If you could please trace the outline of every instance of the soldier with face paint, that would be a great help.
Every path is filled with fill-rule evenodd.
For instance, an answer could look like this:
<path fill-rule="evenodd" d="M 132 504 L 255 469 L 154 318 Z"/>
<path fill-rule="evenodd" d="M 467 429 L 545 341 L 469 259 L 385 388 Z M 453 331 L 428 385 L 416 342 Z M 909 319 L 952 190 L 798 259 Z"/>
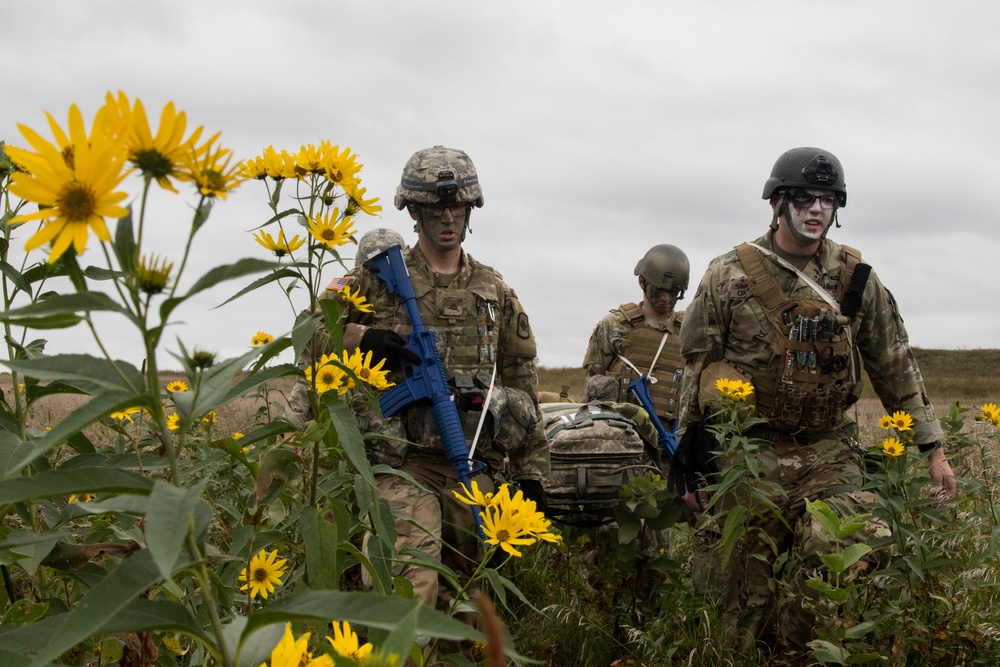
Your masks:
<path fill-rule="evenodd" d="M 929 400 L 894 299 L 856 250 L 825 238 L 848 199 L 843 169 L 836 156 L 820 148 L 800 147 L 780 155 L 762 192 L 772 209 L 771 229 L 763 236 L 713 260 L 688 307 L 681 332 L 681 350 L 686 360 L 681 401 L 681 439 L 671 472 L 691 509 L 703 509 L 708 497 L 701 489 L 712 438 L 697 437 L 712 416 L 718 378 L 751 382 L 756 415 L 768 421 L 748 434 L 761 442 L 756 463 L 763 479 L 779 484 L 786 493 L 771 496 L 782 518 L 752 520 L 749 543 L 737 567 L 730 567 L 725 603 L 733 631 L 732 640 L 743 647 L 776 635 L 779 648 L 804 651 L 816 625 L 823 622 L 801 606 L 802 596 L 817 596 L 804 582 L 819 562 L 819 555 L 835 551 L 804 507 L 805 500 L 822 499 L 841 515 L 870 511 L 876 496 L 862 490 L 863 472 L 856 426 L 847 410 L 861 395 L 863 367 L 888 414 L 903 410 L 913 417 L 913 445 L 927 456 L 930 476 L 939 483 L 939 496 L 952 499 L 957 487 L 940 441 L 944 434 Z M 791 575 L 791 599 L 779 605 L 768 586 L 776 556 L 768 543 L 753 536 L 765 535 L 790 556 L 784 565 Z M 874 532 L 888 530 L 880 521 L 869 524 Z"/>

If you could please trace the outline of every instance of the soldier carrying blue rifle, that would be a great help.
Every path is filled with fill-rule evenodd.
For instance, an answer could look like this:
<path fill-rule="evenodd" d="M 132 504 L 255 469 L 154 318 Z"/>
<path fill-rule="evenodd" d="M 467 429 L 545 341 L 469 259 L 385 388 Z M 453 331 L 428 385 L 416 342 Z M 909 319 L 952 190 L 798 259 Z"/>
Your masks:
<path fill-rule="evenodd" d="M 414 247 L 391 251 L 365 266 L 358 266 L 337 283 L 356 289 L 373 305 L 373 314 L 350 309 L 344 331 L 344 348 L 371 351 L 373 358 L 385 358 L 390 381 L 403 388 L 383 395 L 382 415 L 375 408 L 361 408 L 357 414 L 361 431 L 373 436 L 365 442 L 371 459 L 407 474 L 375 476 L 380 494 L 414 521 L 396 520 L 398 552 L 411 547 L 437 558 L 461 575 L 472 573 L 480 548 L 472 513 L 452 495 L 463 482 L 475 481 L 483 492 L 493 489 L 492 475 L 501 471 L 544 511 L 541 480 L 549 473 L 548 451 L 539 424 L 535 367 L 536 347 L 528 317 L 514 292 L 495 270 L 478 262 L 462 248 L 473 209 L 484 206 L 482 190 L 473 163 L 463 151 L 437 146 L 416 152 L 406 164 L 394 201 L 396 208 L 409 212 L 417 237 Z M 439 581 L 436 571 L 404 564 L 395 572 L 413 583 L 414 596 L 433 608 L 439 600 Z M 398 282 L 388 286 L 380 269 L 401 262 L 412 289 L 412 299 L 400 298 Z M 469 470 L 468 455 L 452 446 L 467 444 L 482 465 L 480 470 Z M 452 396 L 442 403 L 441 383 Z"/>

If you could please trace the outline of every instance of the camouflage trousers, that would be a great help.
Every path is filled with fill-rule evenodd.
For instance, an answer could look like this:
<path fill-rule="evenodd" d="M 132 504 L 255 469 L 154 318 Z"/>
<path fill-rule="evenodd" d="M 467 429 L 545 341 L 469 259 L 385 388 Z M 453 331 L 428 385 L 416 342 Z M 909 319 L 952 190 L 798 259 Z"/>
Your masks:
<path fill-rule="evenodd" d="M 814 636 L 813 629 L 837 612 L 832 604 L 818 599 L 816 591 L 805 584 L 808 579 L 823 571 L 820 556 L 836 551 L 837 543 L 805 509 L 805 501 L 823 500 L 840 516 L 870 512 L 876 499 L 875 493 L 860 490 L 863 484 L 863 471 L 860 459 L 842 438 L 828 438 L 804 444 L 782 438 L 761 445 L 759 453 L 760 479 L 780 485 L 785 494 L 767 493 L 785 522 L 765 510 L 762 516 L 751 518 L 744 548 L 734 553 L 726 571 L 725 611 L 730 623 L 730 643 L 744 650 L 765 637 L 774 636 L 780 646 L 802 650 Z M 850 542 L 866 542 L 874 535 L 889 535 L 889 528 L 882 521 L 872 519 L 866 528 L 849 538 Z M 776 552 L 788 555 L 781 571 L 775 573 Z M 771 579 L 784 579 L 787 584 L 775 587 Z"/>
<path fill-rule="evenodd" d="M 481 554 L 481 542 L 475 534 L 474 521 L 471 507 L 458 501 L 452 493 L 461 489 L 454 469 L 443 455 L 430 453 L 424 454 L 408 455 L 406 460 L 398 469 L 408 474 L 425 488 L 421 488 L 396 475 L 377 475 L 376 481 L 380 496 L 389 501 L 394 510 L 401 510 L 410 520 L 397 517 L 395 521 L 397 536 L 395 547 L 397 552 L 407 548 L 419 550 L 449 566 L 461 578 L 467 578 L 474 572 Z M 395 565 L 393 574 L 404 577 L 412 584 L 414 597 L 433 609 L 451 598 L 451 591 L 441 591 L 438 572 L 406 563 L 404 555 Z M 486 475 L 480 474 L 473 477 L 482 492 L 494 490 L 492 480 Z"/>

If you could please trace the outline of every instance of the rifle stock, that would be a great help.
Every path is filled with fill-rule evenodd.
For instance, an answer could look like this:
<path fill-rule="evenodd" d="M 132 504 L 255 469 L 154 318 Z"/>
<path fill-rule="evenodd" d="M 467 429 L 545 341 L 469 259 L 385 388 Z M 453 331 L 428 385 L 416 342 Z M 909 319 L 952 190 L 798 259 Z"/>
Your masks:
<path fill-rule="evenodd" d="M 629 384 L 630 389 L 636 397 L 642 407 L 648 414 L 658 434 L 658 443 L 672 458 L 677 448 L 677 441 L 675 433 L 677 422 L 676 418 L 672 421 L 671 429 L 667 430 L 661 422 L 654 408 L 648 384 L 648 376 L 644 374 Z"/>

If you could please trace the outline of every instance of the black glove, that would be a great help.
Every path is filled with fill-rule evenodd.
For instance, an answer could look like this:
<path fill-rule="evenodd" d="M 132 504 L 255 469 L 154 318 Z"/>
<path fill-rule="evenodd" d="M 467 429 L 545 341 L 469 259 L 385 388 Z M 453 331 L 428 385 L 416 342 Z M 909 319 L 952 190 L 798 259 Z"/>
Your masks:
<path fill-rule="evenodd" d="M 374 362 L 380 359 L 385 359 L 384 369 L 391 371 L 397 371 L 401 369 L 402 360 L 404 359 L 414 364 L 420 364 L 420 356 L 405 347 L 406 340 L 393 330 L 387 329 L 369 328 L 363 335 L 358 348 L 365 354 L 370 351 Z"/>
<path fill-rule="evenodd" d="M 546 515 L 548 514 L 548 502 L 542 485 L 540 481 L 529 479 L 523 479 L 516 482 L 518 490 L 520 489 L 525 499 L 534 501 L 536 505 L 536 510 Z"/>
<path fill-rule="evenodd" d="M 706 429 L 704 423 L 699 421 L 688 424 L 680 440 L 672 461 L 668 477 L 668 489 L 676 491 L 680 496 L 689 491 L 694 491 L 704 486 L 704 480 L 715 476 L 718 472 L 718 468 L 711 453 L 716 447 L 716 441 L 712 433 Z"/>

